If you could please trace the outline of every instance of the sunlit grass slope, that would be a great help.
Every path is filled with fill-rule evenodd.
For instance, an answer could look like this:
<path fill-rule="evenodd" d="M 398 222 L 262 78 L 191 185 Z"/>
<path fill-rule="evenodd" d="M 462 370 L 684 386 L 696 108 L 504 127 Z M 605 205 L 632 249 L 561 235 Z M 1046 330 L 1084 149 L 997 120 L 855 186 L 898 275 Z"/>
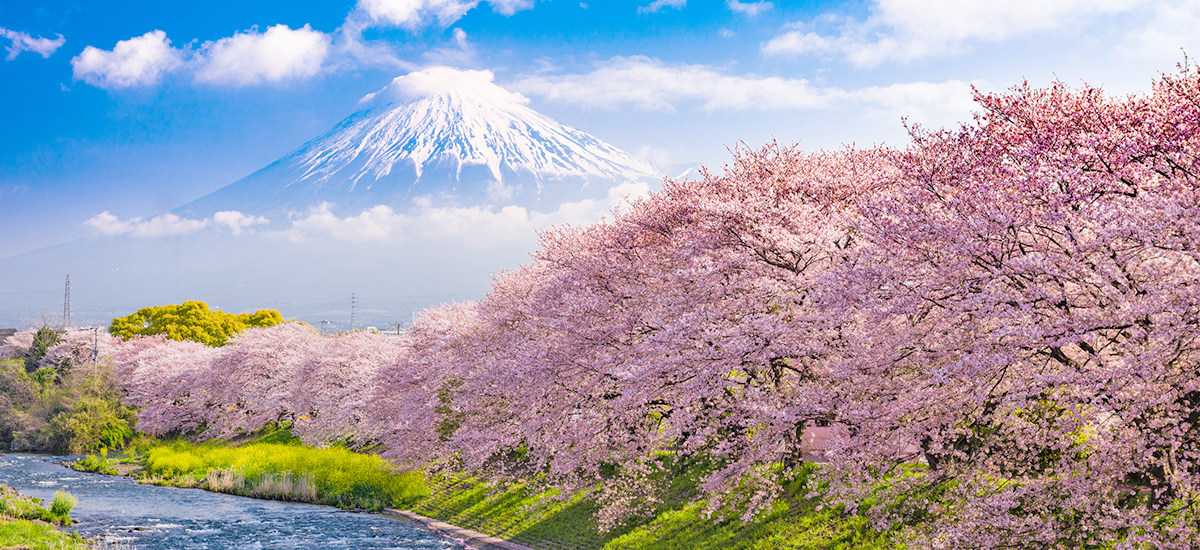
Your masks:
<path fill-rule="evenodd" d="M 465 476 L 432 478 L 433 495 L 417 504 L 413 511 L 448 522 L 537 548 L 627 550 L 692 550 L 859 549 L 866 550 L 903 549 L 886 534 L 872 530 L 864 519 L 851 514 L 841 506 L 822 505 L 825 496 L 822 486 L 811 478 L 812 467 L 787 484 L 785 493 L 766 511 L 744 523 L 736 505 L 725 506 L 708 515 L 705 504 L 695 502 L 698 472 L 686 466 L 683 471 L 673 471 L 662 496 L 662 503 L 645 515 L 628 520 L 607 531 L 600 529 L 594 515 L 599 508 L 586 490 L 562 499 L 555 490 L 539 490 L 525 484 L 499 486 L 483 483 Z"/>

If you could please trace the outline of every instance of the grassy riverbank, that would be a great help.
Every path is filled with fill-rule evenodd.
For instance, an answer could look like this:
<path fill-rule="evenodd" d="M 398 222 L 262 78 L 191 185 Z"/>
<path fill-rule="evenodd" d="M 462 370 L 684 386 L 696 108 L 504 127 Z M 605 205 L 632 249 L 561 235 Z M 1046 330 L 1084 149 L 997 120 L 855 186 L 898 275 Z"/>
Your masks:
<path fill-rule="evenodd" d="M 785 493 L 751 521 L 740 521 L 741 512 L 736 505 L 727 505 L 708 515 L 705 504 L 695 502 L 697 477 L 685 469 L 674 474 L 660 496 L 662 502 L 645 515 L 637 516 L 606 531 L 599 527 L 594 514 L 599 508 L 587 490 L 563 499 L 556 490 L 539 489 L 525 484 L 498 485 L 485 483 L 463 476 L 432 479 L 433 495 L 412 508 L 418 513 L 535 548 L 582 550 L 691 550 L 858 549 L 869 550 L 902 549 L 888 535 L 872 530 L 861 517 L 853 516 L 840 506 L 824 506 L 824 488 L 814 480 L 812 467 L 787 484 Z"/>
<path fill-rule="evenodd" d="M 275 432 L 239 445 L 178 441 L 155 445 L 143 445 L 122 456 L 110 458 L 104 455 L 89 456 L 76 464 L 77 469 L 111 474 L 132 472 L 124 463 L 137 462 L 141 467 L 137 474 L 144 482 L 183 487 L 192 487 L 258 498 L 327 504 L 343 508 L 379 511 L 386 507 L 410 507 L 431 494 L 420 473 L 397 471 L 379 457 L 338 448 L 319 449 L 302 446 L 286 432 Z"/>
<path fill-rule="evenodd" d="M 0 484 L 0 548 L 17 548 L 33 550 L 83 550 L 93 548 L 88 542 L 77 535 L 58 531 L 55 526 L 70 523 L 69 513 L 75 503 L 74 498 L 63 492 L 57 494 L 49 509 L 41 507 L 38 499 L 22 495 L 7 487 Z"/>
<path fill-rule="evenodd" d="M 506 484 L 487 483 L 465 475 L 426 478 L 416 473 L 395 471 L 377 456 L 355 453 L 342 449 L 318 449 L 302 446 L 283 431 L 239 443 L 191 443 L 182 441 L 143 446 L 125 457 L 124 462 L 136 461 L 144 468 L 137 475 L 148 482 L 206 489 L 255 497 L 331 504 L 347 508 L 378 510 L 387 507 L 404 509 L 538 549 L 575 550 L 839 549 L 881 550 L 902 548 L 886 534 L 871 530 L 864 520 L 837 506 L 822 506 L 825 492 L 810 468 L 786 484 L 786 491 L 770 508 L 750 521 L 742 522 L 736 506 L 727 506 L 710 515 L 696 499 L 698 470 L 687 464 L 665 473 L 657 507 L 608 530 L 601 529 L 595 518 L 594 488 L 563 498 L 558 491 L 524 483 Z M 88 470 L 127 473 L 130 467 L 119 458 L 92 457 L 78 465 Z"/>

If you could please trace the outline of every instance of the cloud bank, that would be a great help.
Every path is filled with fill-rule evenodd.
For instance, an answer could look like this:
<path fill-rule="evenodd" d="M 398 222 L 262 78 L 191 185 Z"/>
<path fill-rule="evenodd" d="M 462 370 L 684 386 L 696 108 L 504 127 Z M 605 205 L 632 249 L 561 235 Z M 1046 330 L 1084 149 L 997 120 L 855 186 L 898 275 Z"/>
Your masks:
<path fill-rule="evenodd" d="M 106 236 L 126 235 L 145 238 L 155 238 L 182 235 L 198 231 L 210 225 L 210 220 L 198 220 L 180 217 L 174 214 L 167 213 L 146 219 L 140 217 L 122 220 L 107 210 L 87 220 L 83 224 Z"/>
<path fill-rule="evenodd" d="M 221 211 L 206 219 L 183 218 L 170 212 L 149 218 L 138 217 L 122 219 L 107 210 L 85 221 L 83 225 L 104 236 L 127 236 L 150 239 L 179 236 L 211 229 L 228 231 L 235 236 L 252 232 L 269 238 L 293 242 L 338 241 L 344 242 L 433 243 L 472 247 L 484 247 L 534 241 L 537 230 L 557 225 L 596 223 L 615 208 L 621 208 L 627 201 L 649 194 L 649 187 L 646 183 L 629 182 L 612 188 L 604 199 L 590 199 L 564 203 L 548 213 L 517 206 L 448 206 L 435 204 L 429 197 L 415 198 L 406 212 L 397 212 L 393 207 L 381 204 L 350 215 L 338 216 L 335 205 L 325 202 L 313 206 L 304 212 L 292 213 L 287 221 L 272 228 L 268 219 L 235 211 Z"/>
<path fill-rule="evenodd" d="M 760 49 L 768 55 L 837 55 L 861 67 L 873 67 L 889 61 L 907 62 L 921 59 L 965 53 L 974 43 L 1002 41 L 1014 37 L 1083 27 L 1101 17 L 1127 13 L 1147 4 L 1147 0 L 1064 0 L 1049 2 L 1042 0 L 1012 0 L 1005 2 L 966 2 L 946 0 L 872 0 L 869 5 L 869 15 L 861 20 L 828 14 L 811 22 L 794 24 L 791 29 L 765 42 Z M 821 32 L 818 27 L 832 27 L 830 32 Z"/>
<path fill-rule="evenodd" d="M 673 111 L 680 102 L 697 101 L 707 110 L 730 109 L 816 109 L 830 107 L 841 93 L 836 90 L 815 88 L 806 79 L 727 75 L 710 66 L 684 64 L 670 65 L 649 57 L 634 56 L 613 58 L 599 63 L 593 71 L 581 74 L 544 74 L 525 77 L 511 83 L 508 87 L 526 94 L 558 102 L 613 109 L 629 106 L 649 110 Z"/>
<path fill-rule="evenodd" d="M 482 248 L 534 240 L 537 230 L 564 224 L 594 224 L 615 208 L 619 208 L 629 200 L 647 195 L 650 189 L 647 184 L 631 182 L 613 187 L 604 200 L 590 199 L 565 203 L 550 212 L 536 211 L 517 206 L 437 206 L 427 198 L 416 199 L 408 212 L 398 212 L 386 205 L 378 205 L 354 215 L 337 216 L 330 203 L 321 203 L 300 214 L 294 214 L 288 227 L 267 232 L 271 236 L 293 242 L 307 242 L 332 239 L 353 242 L 411 242 L 449 244 L 474 248 Z"/>
<path fill-rule="evenodd" d="M 572 74 L 540 74 L 519 79 L 507 86 L 525 94 L 557 102 L 595 108 L 614 109 L 634 108 L 646 110 L 673 111 L 683 104 L 698 103 L 704 110 L 753 110 L 758 111 L 855 109 L 870 115 L 890 118 L 911 117 L 919 121 L 948 122 L 967 118 L 974 107 L 971 84 L 960 80 L 904 83 L 848 90 L 840 88 L 816 86 L 803 79 L 729 74 L 718 68 L 703 65 L 669 64 L 647 57 L 618 57 L 599 63 L 591 72 Z"/>
<path fill-rule="evenodd" d="M 113 89 L 152 86 L 160 83 L 166 75 L 177 72 L 190 73 L 196 82 L 214 85 L 242 86 L 279 83 L 310 78 L 319 74 L 330 56 L 332 36 L 313 29 L 309 25 L 296 29 L 280 24 L 261 32 L 255 28 L 213 41 L 205 42 L 197 50 L 190 47 L 174 48 L 163 30 L 155 30 L 140 36 L 117 42 L 111 51 L 89 45 L 71 61 L 74 78 L 100 88 Z"/>

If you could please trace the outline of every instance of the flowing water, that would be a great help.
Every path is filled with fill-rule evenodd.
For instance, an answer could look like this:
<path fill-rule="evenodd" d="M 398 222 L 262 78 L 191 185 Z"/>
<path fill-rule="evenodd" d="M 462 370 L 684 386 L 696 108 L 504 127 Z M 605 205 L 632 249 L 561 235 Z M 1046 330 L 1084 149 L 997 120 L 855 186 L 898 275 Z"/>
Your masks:
<path fill-rule="evenodd" d="M 326 548 L 414 550 L 419 549 L 463 549 L 461 544 L 414 523 L 376 514 L 349 512 L 326 506 L 260 500 L 199 490 L 142 485 L 129 478 L 77 472 L 60 465 L 62 458 L 19 454 L 0 454 L 0 482 L 28 495 L 40 498 L 48 506 L 57 490 L 66 490 L 80 499 L 70 516 L 78 522 L 65 529 L 79 532 L 85 538 L 113 543 L 119 547 L 150 550 L 253 549 L 322 549 Z"/>

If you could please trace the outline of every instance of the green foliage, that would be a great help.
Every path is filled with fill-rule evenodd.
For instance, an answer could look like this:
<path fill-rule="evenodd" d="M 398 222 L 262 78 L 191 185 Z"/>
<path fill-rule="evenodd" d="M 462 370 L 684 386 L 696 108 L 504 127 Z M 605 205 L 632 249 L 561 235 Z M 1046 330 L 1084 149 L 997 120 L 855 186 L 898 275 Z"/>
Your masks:
<path fill-rule="evenodd" d="M 23 357 L 26 371 L 31 373 L 38 370 L 39 363 L 46 354 L 49 349 L 62 341 L 62 336 L 61 331 L 44 326 L 35 333 L 33 341 L 31 345 L 25 353 Z"/>
<path fill-rule="evenodd" d="M 134 435 L 133 427 L 136 423 L 136 417 L 131 410 L 119 404 L 116 400 L 94 395 L 84 395 L 78 399 L 70 410 L 62 412 L 50 419 L 47 429 L 48 440 L 52 451 L 74 454 L 83 454 L 110 448 L 122 448 Z"/>
<path fill-rule="evenodd" d="M 137 336 L 161 335 L 174 340 L 191 340 L 215 347 L 226 344 L 231 337 L 249 328 L 272 326 L 284 322 L 282 315 L 276 310 L 260 310 L 254 313 L 232 314 L 218 310 L 214 311 L 203 301 L 187 301 L 178 305 L 156 306 L 145 307 L 130 315 L 113 319 L 109 328 L 110 334 L 127 340 Z"/>
<path fill-rule="evenodd" d="M 356 453 L 342 448 L 316 449 L 293 444 L 253 443 L 238 447 L 226 447 L 209 444 L 197 445 L 183 442 L 148 449 L 145 453 L 144 465 L 146 475 L 159 478 L 173 485 L 198 486 L 239 494 L 293 500 L 302 500 L 348 508 L 377 510 L 390 506 L 408 507 L 430 494 L 419 473 L 397 471 L 380 457 Z"/>
<path fill-rule="evenodd" d="M 95 452 L 103 448 L 121 449 L 133 438 L 136 419 L 132 410 L 122 406 L 107 367 L 102 365 L 60 374 L 50 368 L 41 368 L 29 374 L 21 361 L 0 361 L 0 448 L 16 451 L 33 451 L 63 453 L 82 453 Z"/>
<path fill-rule="evenodd" d="M 55 492 L 53 501 L 49 509 L 50 514 L 58 518 L 63 518 L 65 523 L 70 523 L 69 515 L 79 500 L 74 495 L 62 490 L 60 490 Z"/>

